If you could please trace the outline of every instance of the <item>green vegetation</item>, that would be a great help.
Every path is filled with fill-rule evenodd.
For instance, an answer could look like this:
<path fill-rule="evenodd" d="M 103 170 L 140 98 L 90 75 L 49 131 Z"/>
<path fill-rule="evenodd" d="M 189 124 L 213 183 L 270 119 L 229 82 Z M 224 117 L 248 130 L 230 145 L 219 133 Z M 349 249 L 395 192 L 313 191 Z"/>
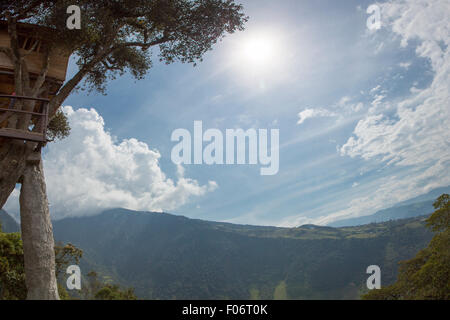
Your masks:
<path fill-rule="evenodd" d="M 69 136 L 70 132 L 70 125 L 66 116 L 61 110 L 58 110 L 50 121 L 47 128 L 47 137 L 48 141 L 61 140 Z"/>
<path fill-rule="evenodd" d="M 419 251 L 417 255 L 412 259 L 407 261 L 401 262 L 398 279 L 394 284 L 385 287 L 379 290 L 374 290 L 363 296 L 363 299 L 372 300 L 398 300 L 427 299 L 450 300 L 450 203 L 448 194 L 443 194 L 435 201 L 433 205 L 436 210 L 427 220 L 427 225 L 435 234 L 428 246 L 424 249 Z"/>
<path fill-rule="evenodd" d="M 22 244 L 19 233 L 2 233 L 0 224 L 0 299 L 6 299 L 10 300 L 23 299 L 26 297 L 26 293 L 24 269 L 23 251 Z"/>
<path fill-rule="evenodd" d="M 274 294 L 274 300 L 284 300 L 288 299 L 286 288 L 286 283 L 285 281 L 281 281 L 275 289 Z"/>
<path fill-rule="evenodd" d="M 0 300 L 25 300 L 27 295 L 27 290 L 25 282 L 23 248 L 20 233 L 3 233 L 0 223 Z M 130 288 L 123 290 L 117 285 L 113 284 L 99 282 L 96 272 L 90 272 L 88 276 L 89 280 L 86 288 L 82 290 L 81 294 L 75 296 L 75 298 L 102 300 L 136 300 L 137 298 L 134 294 L 134 290 Z M 69 243 L 65 245 L 59 244 L 55 245 L 56 275 L 58 279 L 58 289 L 61 300 L 66 300 L 74 298 L 66 290 L 64 284 L 64 276 L 66 268 L 71 264 L 78 264 L 83 255 L 82 250 Z"/>
<path fill-rule="evenodd" d="M 250 300 L 260 300 L 259 290 L 254 288 L 250 289 Z"/>

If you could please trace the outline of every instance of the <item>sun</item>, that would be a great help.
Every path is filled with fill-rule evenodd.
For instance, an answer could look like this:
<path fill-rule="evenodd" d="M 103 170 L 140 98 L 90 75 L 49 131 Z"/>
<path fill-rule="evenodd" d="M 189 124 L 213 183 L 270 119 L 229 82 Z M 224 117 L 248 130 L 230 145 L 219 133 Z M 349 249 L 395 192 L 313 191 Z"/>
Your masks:
<path fill-rule="evenodd" d="M 293 55 L 282 29 L 273 27 L 269 28 L 260 28 L 254 31 L 246 32 L 232 39 L 229 43 L 227 52 L 229 64 L 227 64 L 233 72 L 232 76 L 233 80 L 243 84 L 247 84 L 253 88 L 258 88 L 265 89 L 286 79 L 291 71 L 288 67 Z"/>
<path fill-rule="evenodd" d="M 243 56 L 247 63 L 250 63 L 257 66 L 261 66 L 267 64 L 269 64 L 272 59 L 274 59 L 274 53 L 275 49 L 274 47 L 274 43 L 270 37 L 260 36 L 248 39 L 243 45 L 242 52 Z"/>

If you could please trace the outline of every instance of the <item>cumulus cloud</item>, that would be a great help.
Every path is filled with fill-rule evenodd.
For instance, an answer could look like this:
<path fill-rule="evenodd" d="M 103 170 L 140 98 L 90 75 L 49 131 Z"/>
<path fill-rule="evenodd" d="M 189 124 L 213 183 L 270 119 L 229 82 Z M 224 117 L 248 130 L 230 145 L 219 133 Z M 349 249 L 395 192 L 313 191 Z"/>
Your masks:
<path fill-rule="evenodd" d="M 106 208 L 121 207 L 134 210 L 157 211 L 164 211 L 173 210 L 184 204 L 194 196 L 201 196 L 217 188 L 216 182 L 212 181 L 205 185 L 201 185 L 195 180 L 184 177 L 184 167 L 177 166 L 177 181 L 167 178 L 159 164 L 161 154 L 156 150 L 150 149 L 148 145 L 133 138 L 117 141 L 106 131 L 103 118 L 93 109 L 81 109 L 75 110 L 68 105 L 62 109 L 68 117 L 71 127 L 71 133 L 69 137 L 61 141 L 49 144 L 48 150 L 44 155 L 44 165 L 49 201 L 53 218 L 61 218 L 67 216 L 76 216 L 92 214 Z M 6 210 L 12 210 L 14 205 L 10 204 Z"/>
<path fill-rule="evenodd" d="M 310 118 L 323 117 L 332 117 L 337 115 L 337 114 L 328 110 L 320 108 L 315 109 L 307 108 L 299 113 L 298 115 L 299 119 L 297 123 L 298 124 L 302 124 L 306 120 Z"/>

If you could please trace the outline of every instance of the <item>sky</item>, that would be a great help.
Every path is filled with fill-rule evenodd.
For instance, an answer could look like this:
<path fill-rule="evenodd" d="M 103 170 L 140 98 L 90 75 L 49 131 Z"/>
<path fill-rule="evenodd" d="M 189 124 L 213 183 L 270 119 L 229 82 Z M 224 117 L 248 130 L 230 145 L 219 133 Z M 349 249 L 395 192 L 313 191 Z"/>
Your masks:
<path fill-rule="evenodd" d="M 450 50 L 450 2 L 446 0 L 397 0 L 376 3 L 381 11 L 381 28 L 369 30 L 366 22 L 370 15 L 366 11 L 373 1 L 344 1 L 254 0 L 241 2 L 249 19 L 245 31 L 226 36 L 196 67 L 188 64 L 161 65 L 155 55 L 154 65 L 144 80 L 137 81 L 126 75 L 108 83 L 106 96 L 79 91 L 68 98 L 63 107 L 72 128 L 70 137 L 49 145 L 44 152 L 44 164 L 51 214 L 54 219 L 94 214 L 106 208 L 119 207 L 143 211 L 167 212 L 192 218 L 254 225 L 295 226 L 310 223 L 323 225 L 341 219 L 366 215 L 442 186 L 450 185 Z M 194 121 L 202 121 L 204 129 L 280 129 L 279 170 L 275 176 L 260 176 L 260 165 L 176 165 L 171 160 L 171 151 L 176 143 L 170 140 L 173 130 L 184 128 L 193 132 Z M 18 212 L 17 189 L 4 208 L 10 212 Z M 73 59 L 68 67 L 68 78 L 77 70 Z"/>

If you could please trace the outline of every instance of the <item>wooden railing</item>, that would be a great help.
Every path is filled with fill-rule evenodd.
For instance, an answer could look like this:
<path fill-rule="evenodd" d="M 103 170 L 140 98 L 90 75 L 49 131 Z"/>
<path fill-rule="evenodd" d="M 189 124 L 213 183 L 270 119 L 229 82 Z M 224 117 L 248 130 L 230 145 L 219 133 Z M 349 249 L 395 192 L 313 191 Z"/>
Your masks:
<path fill-rule="evenodd" d="M 0 108 L 0 138 L 5 138 L 39 142 L 46 142 L 46 133 L 48 122 L 48 107 L 49 99 L 41 98 L 36 98 L 24 96 L 8 95 L 0 94 L 0 98 L 6 98 L 10 100 L 10 105 L 6 108 Z M 33 130 L 19 130 L 19 129 L 3 127 L 2 123 L 7 121 L 13 114 L 25 114 L 38 119 L 35 123 Z M 14 99 L 31 100 L 42 102 L 42 112 L 19 110 L 13 108 L 14 103 Z"/>

